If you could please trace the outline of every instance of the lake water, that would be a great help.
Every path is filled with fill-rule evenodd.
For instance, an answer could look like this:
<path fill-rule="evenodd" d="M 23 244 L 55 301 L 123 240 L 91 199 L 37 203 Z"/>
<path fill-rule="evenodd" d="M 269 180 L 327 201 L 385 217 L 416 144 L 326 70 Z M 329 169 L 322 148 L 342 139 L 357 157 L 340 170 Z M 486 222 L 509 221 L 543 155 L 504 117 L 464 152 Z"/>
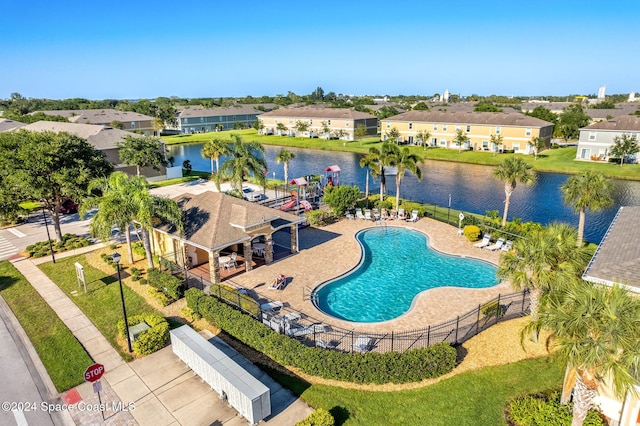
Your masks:
<path fill-rule="evenodd" d="M 498 210 L 502 215 L 504 204 L 504 183 L 492 177 L 493 167 L 449 162 L 427 160 L 421 166 L 423 178 L 420 182 L 408 172 L 403 180 L 400 194 L 403 198 L 447 207 L 451 195 L 452 217 L 456 217 L 459 210 L 482 214 L 489 210 Z M 544 224 L 556 221 L 565 222 L 577 227 L 579 216 L 563 203 L 560 188 L 570 175 L 538 172 L 536 183 L 530 186 L 519 184 L 512 195 L 509 211 L 510 220 L 515 217 Z M 292 148 L 286 148 L 297 155 L 290 165 L 289 178 L 293 178 L 313 174 L 322 174 L 325 167 L 336 164 L 343 170 L 340 177 L 341 184 L 356 185 L 364 190 L 367 171 L 359 166 L 360 154 Z M 640 182 L 615 180 L 614 207 L 595 214 L 587 213 L 585 231 L 585 240 L 599 243 L 620 206 L 640 205 Z M 201 157 L 202 144 L 168 146 L 169 155 L 174 156 L 176 165 L 182 164 L 183 160 L 189 159 L 194 170 L 211 171 L 210 160 Z M 281 147 L 265 146 L 265 156 L 268 167 L 268 174 L 271 179 L 274 171 L 276 179 L 284 179 L 283 164 L 276 163 L 275 158 Z M 387 182 L 387 194 L 395 195 L 395 181 L 392 176 Z M 369 182 L 372 187 L 379 188 L 379 181 Z"/>

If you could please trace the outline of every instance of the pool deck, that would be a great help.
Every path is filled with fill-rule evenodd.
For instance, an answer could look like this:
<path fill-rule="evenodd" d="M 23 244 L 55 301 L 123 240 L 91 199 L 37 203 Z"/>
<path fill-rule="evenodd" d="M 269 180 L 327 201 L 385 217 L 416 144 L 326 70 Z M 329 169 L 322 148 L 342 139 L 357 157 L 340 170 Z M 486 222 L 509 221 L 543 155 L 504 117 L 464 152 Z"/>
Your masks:
<path fill-rule="evenodd" d="M 508 283 L 500 283 L 494 287 L 481 289 L 469 289 L 446 287 L 428 290 L 418 296 L 409 312 L 395 319 L 377 323 L 356 323 L 340 320 L 322 313 L 304 296 L 320 284 L 347 272 L 356 266 L 360 260 L 361 248 L 354 235 L 362 229 L 380 226 L 398 226 L 421 231 L 428 235 L 430 246 L 440 252 L 485 260 L 497 266 L 501 251 L 492 252 L 477 248 L 463 236 L 458 234 L 459 229 L 431 219 L 423 218 L 415 223 L 391 220 L 384 225 L 376 225 L 373 221 L 343 219 L 336 223 L 322 228 L 307 228 L 299 231 L 300 253 L 233 278 L 233 284 L 251 290 L 250 294 L 262 303 L 273 300 L 283 301 L 287 308 L 300 312 L 316 321 L 358 332 L 377 332 L 408 331 L 442 323 L 472 310 L 500 294 L 514 293 Z M 279 273 L 289 277 L 285 290 L 269 290 L 269 285 Z"/>

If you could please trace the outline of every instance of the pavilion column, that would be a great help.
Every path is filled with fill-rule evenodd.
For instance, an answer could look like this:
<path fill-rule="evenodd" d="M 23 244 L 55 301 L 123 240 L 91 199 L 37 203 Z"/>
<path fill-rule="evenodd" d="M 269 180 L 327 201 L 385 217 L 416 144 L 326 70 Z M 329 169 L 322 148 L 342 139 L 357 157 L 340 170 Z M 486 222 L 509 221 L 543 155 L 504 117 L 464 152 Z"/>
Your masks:
<path fill-rule="evenodd" d="M 243 243 L 243 253 L 245 261 L 245 272 L 248 272 L 252 270 L 252 250 L 251 241 L 246 241 L 244 242 Z"/>
<path fill-rule="evenodd" d="M 211 278 L 212 283 L 217 284 L 221 282 L 220 270 L 219 266 L 219 252 L 210 251 L 209 254 L 210 280 Z"/>
<path fill-rule="evenodd" d="M 273 244 L 272 235 L 270 234 L 265 236 L 265 252 L 264 256 L 265 260 L 265 264 L 269 264 L 273 262 Z"/>
<path fill-rule="evenodd" d="M 298 226 L 299 225 L 295 224 L 290 227 L 290 236 L 291 254 L 299 252 L 298 247 Z"/>

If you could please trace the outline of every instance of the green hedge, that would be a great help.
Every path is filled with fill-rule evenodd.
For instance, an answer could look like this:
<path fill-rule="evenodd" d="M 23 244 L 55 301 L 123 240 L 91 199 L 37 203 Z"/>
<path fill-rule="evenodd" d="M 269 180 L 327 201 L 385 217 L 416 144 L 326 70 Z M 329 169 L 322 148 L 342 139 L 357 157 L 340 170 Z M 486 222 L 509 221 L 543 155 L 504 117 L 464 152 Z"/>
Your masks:
<path fill-rule="evenodd" d="M 164 272 L 156 268 L 150 268 L 147 272 L 147 276 L 148 284 L 160 291 L 164 292 L 169 297 L 175 301 L 179 299 L 183 296 L 183 281 L 166 272 Z"/>
<path fill-rule="evenodd" d="M 560 404 L 560 392 L 553 392 L 549 394 L 530 395 L 511 401 L 507 408 L 507 416 L 513 425 L 518 426 L 530 426 L 545 425 L 570 426 L 572 423 L 572 402 L 565 405 Z M 597 412 L 590 410 L 583 424 L 585 426 L 604 426 L 605 424 Z"/>
<path fill-rule="evenodd" d="M 184 292 L 188 307 L 238 340 L 282 364 L 296 367 L 308 374 L 326 378 L 359 383 L 397 383 L 414 382 L 446 374 L 454 368 L 456 359 L 456 351 L 447 343 L 441 343 L 430 347 L 410 350 L 402 353 L 392 352 L 383 353 L 371 352 L 363 354 L 359 353 L 346 353 L 307 346 L 290 337 L 277 333 L 265 325 L 197 289 L 190 289 Z"/>
<path fill-rule="evenodd" d="M 134 326 L 143 322 L 147 324 L 150 328 L 139 335 L 137 340 L 132 345 L 132 349 L 136 354 L 147 355 L 163 348 L 169 339 L 169 325 L 166 319 L 160 313 L 146 313 L 126 318 L 129 326 Z M 120 336 L 126 339 L 126 331 L 123 319 L 117 322 L 117 329 Z"/>
<path fill-rule="evenodd" d="M 300 422 L 296 423 L 296 426 L 335 426 L 335 421 L 333 417 L 330 412 L 322 408 L 318 408 L 306 418 Z"/>

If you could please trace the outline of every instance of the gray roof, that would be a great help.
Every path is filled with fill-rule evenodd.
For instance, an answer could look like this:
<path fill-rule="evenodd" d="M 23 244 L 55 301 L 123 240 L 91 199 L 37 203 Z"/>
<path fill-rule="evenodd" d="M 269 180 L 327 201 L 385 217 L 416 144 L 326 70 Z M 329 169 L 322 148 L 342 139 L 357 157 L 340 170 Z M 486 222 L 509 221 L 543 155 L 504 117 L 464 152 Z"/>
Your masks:
<path fill-rule="evenodd" d="M 304 107 L 300 108 L 282 108 L 262 114 L 263 117 L 290 117 L 304 119 L 308 118 L 327 119 L 350 119 L 355 120 L 376 118 L 372 115 L 367 113 L 357 111 L 347 108 L 323 108 Z"/>
<path fill-rule="evenodd" d="M 207 191 L 197 195 L 187 194 L 174 198 L 183 210 L 185 222 L 185 232 L 182 238 L 205 249 L 218 250 L 231 244 L 252 239 L 250 235 L 242 229 L 267 222 L 271 222 L 272 228 L 277 226 L 299 223 L 305 219 L 292 214 L 253 203 L 218 192 Z M 157 228 L 170 234 L 176 234 L 176 229 L 168 224 L 163 224 Z"/>
<path fill-rule="evenodd" d="M 611 285 L 615 283 L 623 284 L 636 291 L 640 291 L 640 243 L 640 206 L 624 206 L 619 209 L 609 228 L 592 259 L 583 276 L 585 280 L 592 282 Z"/>
<path fill-rule="evenodd" d="M 15 130 L 25 126 L 25 123 L 3 118 L 0 118 L 0 132 L 3 132 Z"/>
<path fill-rule="evenodd" d="M 243 115 L 261 114 L 265 111 L 255 109 L 255 105 L 240 105 L 242 106 L 224 107 L 206 108 L 199 106 L 189 106 L 180 111 L 179 114 L 179 118 L 202 117 L 220 116 Z"/>
<path fill-rule="evenodd" d="M 152 121 L 154 118 L 140 113 L 128 111 L 121 111 L 113 109 L 91 109 L 87 110 L 56 110 L 40 111 L 47 115 L 57 115 L 65 117 L 71 122 L 75 123 L 94 124 L 108 124 L 114 121 L 124 122 L 139 121 Z"/>
<path fill-rule="evenodd" d="M 640 131 L 640 116 L 634 115 L 625 115 L 623 116 L 616 117 L 606 121 L 599 122 L 581 129 L 585 130 L 608 130 L 617 132 L 634 131 Z"/>
<path fill-rule="evenodd" d="M 102 150 L 117 148 L 118 144 L 123 141 L 124 137 L 129 136 L 137 137 L 137 135 L 132 133 L 102 125 L 56 122 L 45 121 L 39 121 L 22 127 L 23 130 L 40 132 L 44 131 L 61 132 L 68 132 L 84 139 L 97 149 Z"/>
<path fill-rule="evenodd" d="M 552 126 L 553 124 L 546 121 L 519 113 L 474 112 L 463 111 L 453 112 L 429 111 L 419 111 L 413 110 L 380 121 L 422 122 L 450 124 L 466 124 L 485 125 L 508 126 L 531 127 L 541 127 Z"/>

